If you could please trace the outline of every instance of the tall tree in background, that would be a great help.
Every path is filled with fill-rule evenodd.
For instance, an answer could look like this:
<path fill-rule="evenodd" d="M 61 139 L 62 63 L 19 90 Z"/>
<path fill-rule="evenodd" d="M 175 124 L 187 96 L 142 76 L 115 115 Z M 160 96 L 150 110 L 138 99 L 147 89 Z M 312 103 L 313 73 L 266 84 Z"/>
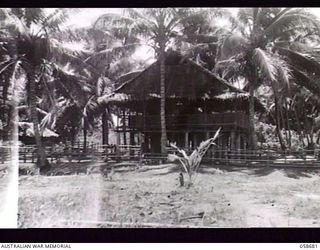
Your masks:
<path fill-rule="evenodd" d="M 75 61 L 71 51 L 63 46 L 58 40 L 54 38 L 54 34 L 58 33 L 62 24 L 66 21 L 70 9 L 57 9 L 50 12 L 44 9 L 38 8 L 13 8 L 11 9 L 0 9 L 1 23 L 1 28 L 7 31 L 8 36 L 12 39 L 14 47 L 15 53 L 12 57 L 1 59 L 1 66 L 0 71 L 5 72 L 10 65 L 15 64 L 17 69 L 22 71 L 26 78 L 26 84 L 28 103 L 30 110 L 30 119 L 33 123 L 35 142 L 36 140 L 38 158 L 37 165 L 41 171 L 49 166 L 49 164 L 46 159 L 46 155 L 42 144 L 40 127 L 39 126 L 39 118 L 37 110 L 37 106 L 39 102 L 38 92 L 42 85 L 47 86 L 47 80 L 53 77 L 53 74 L 62 71 L 57 67 L 56 62 L 62 57 L 67 58 L 71 61 Z"/>
<path fill-rule="evenodd" d="M 160 79 L 160 112 L 161 134 L 161 153 L 166 156 L 167 150 L 166 116 L 165 105 L 166 100 L 165 95 L 166 91 L 165 86 L 165 54 L 167 49 L 171 46 L 174 39 L 183 29 L 182 23 L 188 19 L 191 19 L 195 16 L 206 15 L 210 14 L 208 10 L 195 9 L 161 8 L 150 8 L 146 9 L 126 9 L 122 15 L 114 14 L 104 14 L 96 21 L 105 27 L 125 27 L 130 31 L 128 33 L 140 38 L 139 43 L 150 46 L 153 48 L 159 61 Z"/>
<path fill-rule="evenodd" d="M 71 46 L 79 47 L 84 52 L 81 57 L 86 64 L 91 67 L 85 67 L 84 70 L 82 65 L 76 70 L 81 74 L 87 78 L 91 88 L 87 96 L 86 101 L 82 109 L 82 123 L 84 134 L 84 141 L 86 141 L 86 130 L 95 124 L 95 120 L 101 116 L 102 128 L 102 144 L 108 144 L 108 137 L 109 124 L 112 124 L 112 120 L 111 113 L 108 106 L 108 96 L 115 88 L 116 79 L 121 75 L 137 69 L 139 62 L 131 57 L 135 53 L 138 39 L 133 34 L 129 34 L 128 28 L 124 27 L 110 26 L 106 27 L 97 20 L 92 26 L 84 28 L 72 29 L 66 34 L 62 34 L 61 39 Z"/>
<path fill-rule="evenodd" d="M 238 77 L 243 77 L 247 82 L 247 87 L 250 93 L 249 110 L 250 145 L 252 149 L 256 149 L 256 138 L 254 122 L 254 92 L 257 87 L 263 83 L 269 83 L 276 93 L 278 90 L 277 82 L 283 86 L 289 84 L 289 80 L 291 76 L 291 69 L 287 62 L 286 58 L 281 55 L 277 46 L 281 43 L 287 42 L 298 34 L 319 34 L 319 24 L 318 20 L 315 16 L 303 9 L 282 8 L 257 8 L 249 9 L 245 8 L 239 10 L 237 17 L 234 21 L 234 25 L 233 34 L 226 37 L 224 42 L 220 49 L 220 55 L 219 62 L 216 66 L 216 70 L 221 72 L 225 78 Z"/>

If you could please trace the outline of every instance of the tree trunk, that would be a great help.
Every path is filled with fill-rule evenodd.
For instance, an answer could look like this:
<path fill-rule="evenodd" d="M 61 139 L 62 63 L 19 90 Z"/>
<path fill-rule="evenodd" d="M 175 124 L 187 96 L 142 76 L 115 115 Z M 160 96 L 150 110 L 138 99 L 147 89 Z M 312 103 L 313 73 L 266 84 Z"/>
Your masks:
<path fill-rule="evenodd" d="M 281 132 L 280 119 L 280 115 L 279 108 L 278 104 L 279 104 L 277 95 L 275 91 L 277 90 L 274 89 L 275 108 L 276 116 L 276 129 L 278 136 L 280 144 L 282 150 L 285 150 L 286 148 L 284 144 Z"/>
<path fill-rule="evenodd" d="M 310 149 L 314 149 L 314 119 L 313 119 L 310 133 L 310 137 L 311 145 Z"/>
<path fill-rule="evenodd" d="M 316 144 L 319 144 L 320 138 L 320 131 L 318 131 L 317 135 Z"/>
<path fill-rule="evenodd" d="M 39 127 L 39 121 L 37 112 L 36 101 L 37 103 L 36 94 L 36 88 L 34 70 L 31 69 L 31 73 L 28 74 L 30 97 L 30 107 L 31 119 L 33 124 L 34 130 L 34 135 L 37 148 L 37 167 L 39 167 L 40 171 L 40 173 L 47 169 L 49 167 L 50 167 L 48 160 L 47 162 L 45 151 L 42 145 L 42 142 Z"/>
<path fill-rule="evenodd" d="M 165 107 L 165 62 L 164 51 L 164 47 L 162 47 L 160 53 L 160 111 L 161 131 L 161 154 L 165 156 L 167 155 L 167 148 L 166 150 L 167 142 L 166 123 L 166 119 L 165 114 L 166 116 Z"/>
<path fill-rule="evenodd" d="M 124 108 L 122 111 L 122 115 L 123 119 L 122 117 L 123 123 L 123 132 L 124 130 L 123 135 L 123 144 L 126 145 L 127 145 L 127 141 L 126 130 L 126 113 Z"/>
<path fill-rule="evenodd" d="M 84 121 L 83 130 L 83 135 L 84 139 L 83 144 L 83 152 L 85 152 L 87 148 L 87 125 L 86 121 Z"/>
<path fill-rule="evenodd" d="M 254 107 L 254 89 L 253 82 L 251 82 L 249 86 L 249 95 L 250 93 L 249 100 L 249 138 L 251 151 L 256 149 L 257 141 L 256 134 L 255 134 L 254 115 L 255 114 Z"/>
<path fill-rule="evenodd" d="M 303 147 L 305 147 L 304 139 L 304 135 L 303 137 L 300 121 L 300 118 L 299 120 L 297 109 L 295 104 L 294 106 L 294 113 L 297 124 L 297 127 L 300 141 L 302 142 Z"/>
<path fill-rule="evenodd" d="M 283 128 L 285 133 L 285 138 L 288 145 L 288 140 L 289 142 L 286 126 L 286 124 L 282 108 L 282 104 L 280 102 L 281 98 L 280 101 L 278 97 L 277 100 L 278 98 L 278 110 L 280 114 L 280 122 L 279 120 L 280 129 Z"/>
<path fill-rule="evenodd" d="M 287 126 L 288 134 L 288 146 L 290 150 L 291 148 L 291 141 L 292 139 L 290 127 L 290 122 L 288 108 L 288 104 L 286 98 L 285 100 L 285 113 Z"/>
<path fill-rule="evenodd" d="M 104 111 L 102 115 L 102 144 L 105 145 L 109 144 L 109 137 L 108 122 L 107 115 L 105 111 Z"/>
<path fill-rule="evenodd" d="M 11 107 L 10 109 L 7 116 L 7 121 L 5 125 L 3 122 L 3 138 L 2 138 L 4 141 L 8 141 L 11 135 L 9 135 L 13 132 L 11 131 L 12 127 L 12 118 L 10 113 L 14 112 L 13 111 Z M 5 121 L 4 119 L 3 121 Z"/>

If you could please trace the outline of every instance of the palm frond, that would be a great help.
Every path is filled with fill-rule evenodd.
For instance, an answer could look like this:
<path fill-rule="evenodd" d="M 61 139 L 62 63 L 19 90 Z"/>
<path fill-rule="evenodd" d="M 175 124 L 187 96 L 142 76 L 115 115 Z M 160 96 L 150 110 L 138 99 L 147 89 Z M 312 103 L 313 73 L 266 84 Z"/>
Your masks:
<path fill-rule="evenodd" d="M 93 26 L 93 28 L 98 29 L 105 30 L 103 29 L 108 29 L 111 27 L 117 27 L 122 28 L 120 27 L 125 27 L 129 29 L 133 29 L 135 28 L 136 20 L 127 15 L 121 15 L 114 13 L 108 13 L 100 16 L 97 19 L 94 23 Z"/>
<path fill-rule="evenodd" d="M 41 121 L 40 126 L 41 131 L 43 132 L 45 128 L 54 129 L 58 118 L 61 113 L 67 102 L 65 99 L 64 100 L 57 102 L 55 102 L 55 105 L 52 105 L 51 110 L 45 115 Z"/>
<path fill-rule="evenodd" d="M 0 9 L 0 15 L 1 15 L 3 20 L 0 23 L 2 27 L 0 28 L 5 29 L 7 29 L 14 32 L 18 33 L 22 35 L 27 39 L 30 40 L 30 35 L 28 27 L 25 24 L 23 20 L 10 11 L 10 9 L 8 9 L 2 8 L 4 9 Z"/>
<path fill-rule="evenodd" d="M 276 71 L 278 82 L 279 82 L 285 87 L 290 87 L 290 83 L 289 85 L 290 80 L 292 77 L 291 73 L 290 64 L 288 61 L 286 61 L 284 57 L 282 57 L 276 53 L 272 54 L 272 60 L 277 72 Z"/>
<path fill-rule="evenodd" d="M 259 48 L 255 48 L 253 52 L 253 60 L 255 64 L 259 70 L 265 77 L 271 81 L 275 81 L 276 79 L 276 68 L 274 64 L 274 62 L 271 56 L 267 54 L 268 53 Z"/>
<path fill-rule="evenodd" d="M 170 146 L 175 149 L 180 153 L 181 153 L 184 158 L 189 161 L 189 157 L 188 156 L 184 150 L 177 147 L 175 144 L 171 143 L 170 142 Z"/>
<path fill-rule="evenodd" d="M 294 27 L 294 31 L 310 29 L 311 28 L 315 28 L 318 34 L 320 34 L 320 27 L 318 18 L 316 16 L 298 9 L 299 10 L 292 10 L 287 12 L 282 16 L 278 19 L 269 25 L 264 31 L 267 37 L 271 37 L 275 38 L 282 35 L 292 27 Z"/>
<path fill-rule="evenodd" d="M 300 53 L 296 51 L 278 46 L 274 48 L 277 49 L 281 55 L 286 56 L 290 64 L 295 66 L 312 74 L 314 73 L 318 75 L 320 75 L 320 63 L 312 56 L 314 55 Z"/>
<path fill-rule="evenodd" d="M 266 26 L 265 29 L 267 29 L 277 21 L 285 14 L 292 9 L 290 8 L 285 8 L 279 12 Z"/>
<path fill-rule="evenodd" d="M 89 85 L 86 81 L 80 79 L 82 78 L 79 77 L 74 75 L 67 72 L 61 67 L 55 64 L 54 67 L 53 73 L 54 81 L 51 83 L 55 84 L 55 87 L 59 94 L 70 100 L 80 107 L 86 102 L 85 99 L 86 91 L 83 90 Z"/>
<path fill-rule="evenodd" d="M 21 111 L 24 112 L 29 112 L 30 108 L 28 105 L 19 105 L 17 108 L 17 109 L 20 113 Z M 36 112 L 37 110 L 38 114 L 45 116 L 49 113 L 48 112 L 38 107 L 36 107 Z"/>
<path fill-rule="evenodd" d="M 320 92 L 319 77 L 318 78 L 314 78 L 310 76 L 311 75 L 306 73 L 293 66 L 291 66 L 292 68 L 292 74 L 294 78 L 295 83 L 300 86 L 304 87 L 310 91 L 314 94 L 320 96 Z"/>
<path fill-rule="evenodd" d="M 134 49 L 142 45 L 139 43 L 135 43 L 133 44 L 129 44 L 121 46 L 110 48 L 103 50 L 102 50 L 91 55 L 83 61 L 86 62 L 88 62 L 93 59 L 96 58 L 119 58 L 125 54 L 129 49 Z M 110 59 L 109 61 L 111 61 Z"/>
<path fill-rule="evenodd" d="M 217 74 L 221 75 L 221 77 L 227 80 L 236 80 L 239 78 L 244 76 L 245 72 L 245 66 L 240 59 L 239 61 L 237 57 L 232 57 L 226 60 L 220 61 L 219 60 L 216 64 L 214 70 Z"/>
<path fill-rule="evenodd" d="M 58 8 L 50 14 L 43 18 L 41 24 L 42 22 L 42 28 L 48 31 L 55 32 L 60 31 L 61 27 L 68 19 L 70 15 L 71 14 L 75 14 L 80 11 L 80 9 L 68 8 Z"/>
<path fill-rule="evenodd" d="M 84 59 L 81 58 L 86 54 L 85 51 L 72 50 L 71 48 L 63 46 L 64 45 L 54 39 L 51 39 L 50 42 L 49 47 L 50 45 L 50 51 L 55 60 L 62 64 L 72 63 L 70 64 L 75 65 L 82 67 L 87 68 L 91 71 L 90 72 L 95 74 L 100 77 L 101 73 L 102 72 L 97 71 L 97 69 L 88 63 L 86 63 Z"/>

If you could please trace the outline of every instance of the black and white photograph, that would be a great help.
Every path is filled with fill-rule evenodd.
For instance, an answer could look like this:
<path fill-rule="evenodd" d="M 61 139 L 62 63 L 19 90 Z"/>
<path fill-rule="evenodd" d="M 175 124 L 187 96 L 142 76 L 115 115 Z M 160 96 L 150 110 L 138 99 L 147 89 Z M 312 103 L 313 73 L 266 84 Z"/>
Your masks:
<path fill-rule="evenodd" d="M 320 8 L 291 8 L 269 7 L 240 8 L 206 7 L 170 7 L 166 8 L 0 8 L 0 228 L 263 228 L 320 227 Z"/>

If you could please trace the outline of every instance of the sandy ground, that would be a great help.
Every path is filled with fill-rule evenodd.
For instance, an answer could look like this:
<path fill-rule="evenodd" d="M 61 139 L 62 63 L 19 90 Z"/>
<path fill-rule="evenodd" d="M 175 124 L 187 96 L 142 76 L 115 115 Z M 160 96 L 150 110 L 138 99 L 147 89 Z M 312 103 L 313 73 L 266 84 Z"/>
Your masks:
<path fill-rule="evenodd" d="M 5 198 L 8 184 L 8 174 L 5 172 L 0 170 L 0 199 L 2 202 Z M 2 211 L 4 203 L 0 203 L 0 212 Z M 4 164 L 2 164 L 1 166 L 0 164 L 0 168 L 4 168 Z"/>
<path fill-rule="evenodd" d="M 193 186 L 188 189 L 179 186 L 177 167 L 172 164 L 154 166 L 144 166 L 139 168 L 127 167 L 116 168 L 111 180 L 98 173 L 62 176 L 21 176 L 19 182 L 19 227 L 221 227 L 225 228 L 246 227 L 320 227 L 320 182 L 319 171 L 312 171 L 268 169 L 220 169 L 203 166 Z"/>
<path fill-rule="evenodd" d="M 8 168 L 9 164 L 7 163 L 3 164 L 0 164 L 0 200 L 2 201 L 4 200 L 6 196 L 6 192 L 8 187 L 8 179 L 9 181 Z M 0 211 L 1 213 L 4 204 L 0 202 Z"/>

